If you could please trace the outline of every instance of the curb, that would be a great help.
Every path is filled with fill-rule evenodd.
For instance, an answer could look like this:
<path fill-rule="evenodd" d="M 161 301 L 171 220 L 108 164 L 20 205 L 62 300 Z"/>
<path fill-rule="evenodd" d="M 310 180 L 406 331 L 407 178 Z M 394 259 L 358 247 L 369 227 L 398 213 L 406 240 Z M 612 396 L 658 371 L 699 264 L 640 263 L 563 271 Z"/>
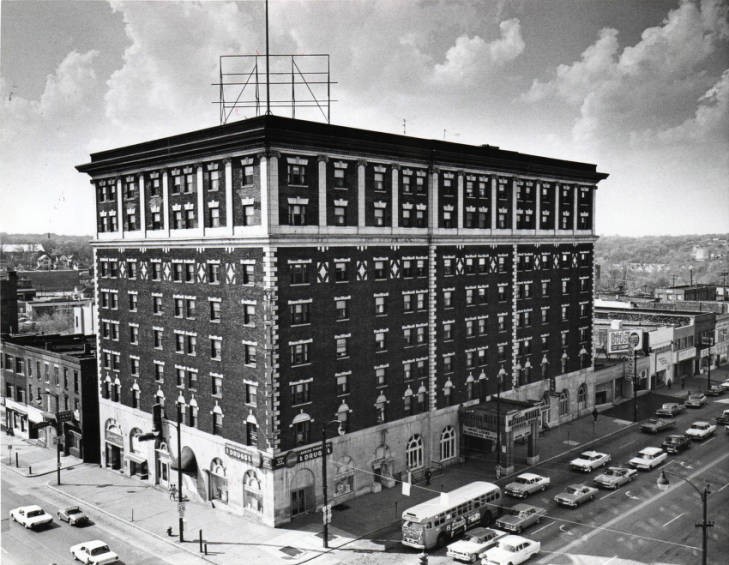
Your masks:
<path fill-rule="evenodd" d="M 166 538 L 147 529 L 137 525 L 130 521 L 120 517 L 88 501 L 72 495 L 53 485 L 47 482 L 47 487 L 53 491 L 74 501 L 84 506 L 93 508 L 94 510 L 103 514 L 113 519 L 128 525 L 137 530 L 152 536 L 168 545 L 185 551 L 209 563 L 217 564 L 217 562 L 208 559 L 203 555 L 186 547 L 178 542 L 173 542 Z"/>
<path fill-rule="evenodd" d="M 30 473 L 23 471 L 23 468 L 29 466 L 25 465 L 18 467 L 13 466 L 6 463 L 2 463 L 3 468 L 11 471 L 21 476 L 28 478 L 34 478 L 52 474 L 57 472 L 56 467 L 50 470 L 37 473 Z M 69 464 L 60 467 L 61 470 L 68 469 L 72 469 L 79 465 L 83 464 L 85 462 L 81 461 L 74 463 Z M 30 467 L 32 468 L 32 464 Z"/>

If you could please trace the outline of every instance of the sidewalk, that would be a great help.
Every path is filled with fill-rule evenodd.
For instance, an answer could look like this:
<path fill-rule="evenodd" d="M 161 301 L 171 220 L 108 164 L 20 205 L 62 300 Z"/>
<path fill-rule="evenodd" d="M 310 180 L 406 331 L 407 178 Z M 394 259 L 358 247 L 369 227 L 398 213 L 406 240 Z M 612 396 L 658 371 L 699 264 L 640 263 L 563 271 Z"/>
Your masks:
<path fill-rule="evenodd" d="M 185 517 L 185 543 L 177 542 L 178 525 L 177 502 L 171 500 L 166 490 L 100 467 L 64 457 L 61 487 L 55 486 L 55 476 L 48 475 L 48 488 L 82 505 L 93 516 L 102 514 L 148 533 L 187 552 L 192 560 L 195 555 L 203 562 L 218 563 L 248 562 L 253 563 L 301 563 L 316 559 L 316 563 L 342 563 L 350 552 L 375 554 L 386 550 L 388 546 L 399 545 L 399 536 L 386 540 L 377 538 L 377 532 L 397 524 L 404 509 L 468 482 L 484 480 L 505 484 L 510 478 L 495 479 L 495 454 L 489 453 L 468 458 L 468 462 L 448 467 L 443 474 L 434 476 L 429 487 L 422 483 L 413 486 L 410 497 L 403 496 L 399 486 L 363 496 L 336 506 L 329 530 L 330 550 L 323 550 L 321 516 L 318 512 L 298 518 L 284 527 L 270 528 L 206 503 L 187 502 Z M 602 414 L 594 425 L 592 415 L 588 414 L 579 419 L 549 431 L 538 440 L 542 462 L 579 450 L 631 427 L 631 421 Z M 55 471 L 55 454 L 51 451 L 3 434 L 2 439 L 3 448 L 10 440 L 20 452 L 20 463 L 33 466 L 33 476 Z M 526 445 L 519 445 L 516 450 L 515 473 L 525 470 Z M 208 556 L 199 553 L 198 535 L 201 528 L 208 547 Z M 3 470 L 9 469 L 25 474 L 24 470 L 8 466 L 8 456 L 2 458 Z M 172 527 L 173 537 L 169 537 L 165 531 Z"/>

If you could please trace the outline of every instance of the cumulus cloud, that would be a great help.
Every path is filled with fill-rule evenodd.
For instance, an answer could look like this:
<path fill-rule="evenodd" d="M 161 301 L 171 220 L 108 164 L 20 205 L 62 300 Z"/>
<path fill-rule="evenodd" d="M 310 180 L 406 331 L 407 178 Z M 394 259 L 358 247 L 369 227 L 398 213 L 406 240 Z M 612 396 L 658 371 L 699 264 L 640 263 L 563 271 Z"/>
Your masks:
<path fill-rule="evenodd" d="M 726 41 L 729 37 L 727 23 L 728 5 L 718 0 L 705 0 L 701 3 L 686 1 L 669 13 L 662 25 L 645 29 L 639 42 L 620 51 L 617 30 L 603 28 L 597 40 L 584 51 L 577 62 L 557 66 L 553 79 L 545 81 L 535 80 L 521 99 L 532 103 L 553 97 L 579 108 L 579 115 L 573 127 L 573 136 L 577 141 L 584 142 L 612 139 L 624 142 L 643 138 L 642 133 L 667 131 L 678 126 L 695 113 L 693 132 L 698 132 L 697 123 L 710 108 L 712 116 L 721 111 L 722 105 L 705 98 L 697 109 L 699 95 L 708 89 L 717 77 L 706 73 L 706 62 L 721 49 L 726 49 Z M 670 135 L 664 134 L 665 139 L 677 136 L 677 131 Z"/>
<path fill-rule="evenodd" d="M 488 43 L 479 36 L 470 37 L 463 35 L 457 38 L 455 44 L 446 52 L 445 63 L 435 65 L 432 76 L 433 82 L 452 85 L 461 82 L 471 83 L 481 75 L 501 66 L 517 57 L 523 52 L 525 45 L 521 35 L 519 19 L 511 19 L 500 22 L 501 37 Z"/>

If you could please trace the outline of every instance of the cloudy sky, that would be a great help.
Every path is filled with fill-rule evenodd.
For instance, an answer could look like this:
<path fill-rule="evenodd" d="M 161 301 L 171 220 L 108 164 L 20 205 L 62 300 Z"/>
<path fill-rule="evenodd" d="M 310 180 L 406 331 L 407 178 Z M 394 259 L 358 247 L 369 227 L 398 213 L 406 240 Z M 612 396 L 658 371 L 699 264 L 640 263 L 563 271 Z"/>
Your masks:
<path fill-rule="evenodd" d="M 500 0 L 270 1 L 271 53 L 330 53 L 334 81 L 332 123 L 400 133 L 406 119 L 407 135 L 497 146 L 517 151 L 595 163 L 611 177 L 599 185 L 596 231 L 601 234 L 639 235 L 729 232 L 729 4 L 724 0 L 525 0 Z M 1 231 L 88 234 L 94 232 L 93 195 L 87 177 L 76 172 L 74 166 L 88 161 L 92 152 L 218 124 L 216 79 L 220 54 L 265 52 L 264 2 L 1 1 L 0 8 L 0 227 Z"/>

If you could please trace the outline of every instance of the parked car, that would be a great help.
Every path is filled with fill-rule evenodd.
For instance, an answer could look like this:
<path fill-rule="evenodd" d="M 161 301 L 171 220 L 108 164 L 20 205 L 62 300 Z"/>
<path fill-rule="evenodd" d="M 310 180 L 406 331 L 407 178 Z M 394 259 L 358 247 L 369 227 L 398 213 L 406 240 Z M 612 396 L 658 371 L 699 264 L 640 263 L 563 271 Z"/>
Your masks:
<path fill-rule="evenodd" d="M 71 526 L 76 526 L 88 523 L 90 518 L 77 506 L 67 506 L 69 507 L 62 508 L 57 511 L 57 516 L 60 521 L 68 522 Z"/>
<path fill-rule="evenodd" d="M 688 449 L 690 446 L 690 439 L 688 436 L 681 434 L 672 434 L 667 436 L 662 443 L 661 446 L 666 453 L 677 454 L 684 450 Z"/>
<path fill-rule="evenodd" d="M 532 473 L 524 473 L 517 476 L 514 481 L 506 485 L 504 491 L 507 495 L 519 498 L 525 498 L 531 494 L 541 491 L 545 491 L 550 485 L 550 478 Z"/>
<path fill-rule="evenodd" d="M 723 388 L 719 385 L 711 385 L 705 389 L 704 394 L 707 396 L 719 396 L 723 394 L 725 392 Z"/>
<path fill-rule="evenodd" d="M 593 500 L 597 492 L 599 492 L 597 488 L 581 484 L 574 484 L 568 486 L 561 492 L 554 497 L 554 501 L 559 505 L 570 507 L 574 508 L 585 502 Z"/>
<path fill-rule="evenodd" d="M 14 521 L 22 525 L 28 529 L 33 529 L 50 524 L 53 520 L 52 516 L 44 511 L 39 505 L 29 505 L 12 509 L 9 513 L 10 518 Z"/>
<path fill-rule="evenodd" d="M 633 467 L 639 470 L 650 470 L 656 467 L 665 461 L 668 456 L 666 452 L 664 452 L 662 448 L 656 447 L 646 447 L 641 449 L 636 456 L 630 459 L 629 464 Z"/>
<path fill-rule="evenodd" d="M 539 552 L 541 547 L 540 542 L 531 540 L 517 535 L 508 535 L 499 539 L 495 546 L 485 552 L 482 556 L 482 565 L 518 565 L 524 563 Z"/>
<path fill-rule="evenodd" d="M 104 565 L 118 562 L 118 555 L 112 551 L 106 543 L 100 540 L 91 540 L 93 541 L 84 542 L 70 547 L 70 551 L 74 559 L 86 564 L 97 565 Z"/>
<path fill-rule="evenodd" d="M 719 387 L 720 385 L 725 391 L 729 391 L 729 379 L 727 379 L 721 383 L 720 383 Z"/>
<path fill-rule="evenodd" d="M 519 503 L 510 508 L 506 508 L 503 515 L 493 524 L 498 528 L 511 532 L 520 533 L 525 529 L 533 524 L 540 522 L 542 518 L 546 513 L 545 509 L 521 503 Z"/>
<path fill-rule="evenodd" d="M 657 433 L 669 429 L 675 428 L 676 424 L 674 420 L 665 418 L 652 418 L 641 424 L 640 430 L 647 433 Z"/>
<path fill-rule="evenodd" d="M 705 421 L 698 421 L 691 424 L 691 426 L 685 431 L 685 435 L 694 440 L 700 440 L 705 439 L 713 435 L 716 429 L 716 425 Z"/>
<path fill-rule="evenodd" d="M 702 393 L 691 393 L 685 403 L 686 407 L 695 408 L 699 408 L 703 407 L 706 403 L 706 396 Z"/>
<path fill-rule="evenodd" d="M 594 483 L 599 486 L 610 489 L 615 489 L 628 483 L 637 477 L 637 470 L 625 467 L 610 467 L 593 479 Z"/>
<path fill-rule="evenodd" d="M 724 425 L 729 424 L 729 409 L 723 411 L 721 415 L 715 417 L 715 420 L 718 425 Z"/>
<path fill-rule="evenodd" d="M 477 527 L 467 532 L 464 538 L 448 545 L 446 554 L 456 560 L 471 563 L 475 562 L 484 551 L 494 546 L 497 540 L 506 535 L 506 532 L 491 528 Z"/>
<path fill-rule="evenodd" d="M 674 417 L 681 413 L 685 410 L 685 406 L 683 404 L 675 403 L 664 403 L 660 408 L 656 410 L 656 416 L 660 417 L 663 416 Z"/>
<path fill-rule="evenodd" d="M 611 460 L 611 458 L 609 454 L 594 451 L 586 451 L 581 453 L 578 457 L 570 461 L 569 465 L 571 469 L 586 472 L 590 472 L 600 467 L 606 466 Z"/>

